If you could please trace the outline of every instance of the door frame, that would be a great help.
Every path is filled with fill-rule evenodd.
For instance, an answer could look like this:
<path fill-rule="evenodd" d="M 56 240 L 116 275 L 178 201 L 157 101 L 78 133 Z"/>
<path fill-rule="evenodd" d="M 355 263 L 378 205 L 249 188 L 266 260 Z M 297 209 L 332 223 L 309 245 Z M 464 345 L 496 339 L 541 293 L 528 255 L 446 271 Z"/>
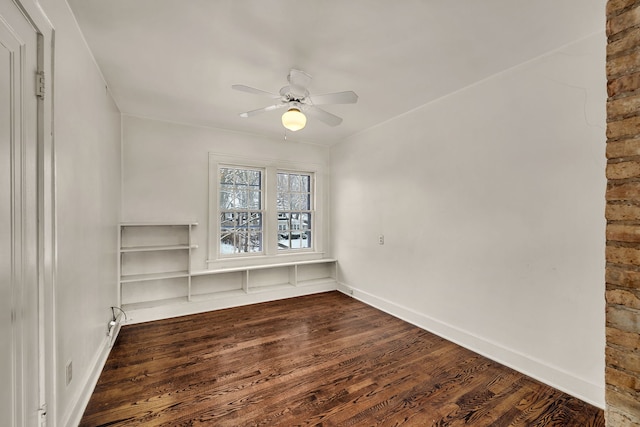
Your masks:
<path fill-rule="evenodd" d="M 55 297 L 56 253 L 55 166 L 55 156 L 53 132 L 54 58 L 53 54 L 55 37 L 53 26 L 36 0 L 10 0 L 18 7 L 37 33 L 37 70 L 45 74 L 45 96 L 37 99 L 37 129 L 36 133 L 37 167 L 37 208 L 38 294 L 38 377 L 39 423 L 46 421 L 47 426 L 56 427 L 56 350 Z"/>

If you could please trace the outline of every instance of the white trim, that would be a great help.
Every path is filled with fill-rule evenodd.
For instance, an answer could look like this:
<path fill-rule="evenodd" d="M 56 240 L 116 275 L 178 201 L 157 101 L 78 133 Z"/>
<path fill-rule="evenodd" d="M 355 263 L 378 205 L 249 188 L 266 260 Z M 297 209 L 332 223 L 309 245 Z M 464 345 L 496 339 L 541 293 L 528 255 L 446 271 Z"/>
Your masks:
<path fill-rule="evenodd" d="M 483 356 L 495 361 L 602 409 L 605 409 L 604 388 L 574 375 L 561 369 L 551 366 L 541 361 L 459 328 L 433 318 L 427 315 L 343 283 L 338 282 L 338 291 L 357 299 L 371 306 L 437 335 Z"/>
<path fill-rule="evenodd" d="M 46 83 L 44 99 L 37 98 L 37 204 L 38 274 L 38 335 L 39 359 L 38 364 L 39 408 L 39 416 L 47 416 L 37 422 L 45 421 L 49 427 L 56 427 L 56 336 L 55 313 L 56 238 L 55 229 L 55 160 L 53 129 L 54 65 L 55 32 L 52 24 L 37 0 L 14 0 L 37 33 L 37 70 L 45 73 Z"/>
<path fill-rule="evenodd" d="M 77 426 L 80 422 L 102 372 L 109 356 L 112 345 L 115 342 L 120 331 L 120 327 L 114 331 L 113 336 L 105 335 L 104 343 L 99 351 L 95 355 L 86 376 L 80 380 L 84 386 L 78 389 L 79 391 L 71 397 L 70 402 L 75 402 L 75 404 L 69 406 L 67 411 L 61 419 L 61 425 L 66 426 Z"/>

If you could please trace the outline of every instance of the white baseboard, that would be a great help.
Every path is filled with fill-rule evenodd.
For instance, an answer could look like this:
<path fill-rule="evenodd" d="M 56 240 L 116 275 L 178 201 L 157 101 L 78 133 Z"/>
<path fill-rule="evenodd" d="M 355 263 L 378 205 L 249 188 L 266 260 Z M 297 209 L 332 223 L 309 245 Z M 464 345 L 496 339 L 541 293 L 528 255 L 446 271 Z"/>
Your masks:
<path fill-rule="evenodd" d="M 369 305 L 457 344 L 564 392 L 602 409 L 605 409 L 605 391 L 603 387 L 584 380 L 560 369 L 555 368 L 541 361 L 480 337 L 456 327 L 445 323 L 424 314 L 340 282 L 337 290 Z"/>
<path fill-rule="evenodd" d="M 62 418 L 59 425 L 66 426 L 76 426 L 79 424 L 97 383 L 108 358 L 112 345 L 116 340 L 120 330 L 120 322 L 118 322 L 118 326 L 113 332 L 111 336 L 107 335 L 101 348 L 95 356 L 90 370 L 85 378 L 83 378 L 83 386 L 76 395 L 72 401 L 75 402 L 65 414 Z"/>

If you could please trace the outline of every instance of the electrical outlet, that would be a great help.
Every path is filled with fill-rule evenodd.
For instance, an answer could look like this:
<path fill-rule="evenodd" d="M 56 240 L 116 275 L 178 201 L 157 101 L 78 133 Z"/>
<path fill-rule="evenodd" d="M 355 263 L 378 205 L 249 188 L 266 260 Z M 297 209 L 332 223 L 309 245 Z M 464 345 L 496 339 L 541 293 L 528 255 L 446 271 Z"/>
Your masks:
<path fill-rule="evenodd" d="M 72 369 L 72 361 L 70 361 L 66 366 L 66 385 L 69 385 L 72 380 L 73 373 Z"/>
<path fill-rule="evenodd" d="M 380 234 L 378 238 L 378 244 L 380 245 L 384 245 L 384 235 Z"/>

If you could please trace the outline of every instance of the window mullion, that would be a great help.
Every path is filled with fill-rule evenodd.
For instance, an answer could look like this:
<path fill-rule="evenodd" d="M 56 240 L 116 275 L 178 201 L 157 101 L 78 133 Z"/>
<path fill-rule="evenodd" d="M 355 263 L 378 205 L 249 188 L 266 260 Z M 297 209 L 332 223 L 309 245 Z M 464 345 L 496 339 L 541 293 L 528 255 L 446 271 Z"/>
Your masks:
<path fill-rule="evenodd" d="M 277 246 L 278 242 L 277 235 L 277 180 L 277 170 L 273 167 L 265 167 L 265 176 L 263 200 L 264 218 L 264 233 L 263 237 L 264 239 L 265 255 L 273 255 L 277 254 Z"/>

